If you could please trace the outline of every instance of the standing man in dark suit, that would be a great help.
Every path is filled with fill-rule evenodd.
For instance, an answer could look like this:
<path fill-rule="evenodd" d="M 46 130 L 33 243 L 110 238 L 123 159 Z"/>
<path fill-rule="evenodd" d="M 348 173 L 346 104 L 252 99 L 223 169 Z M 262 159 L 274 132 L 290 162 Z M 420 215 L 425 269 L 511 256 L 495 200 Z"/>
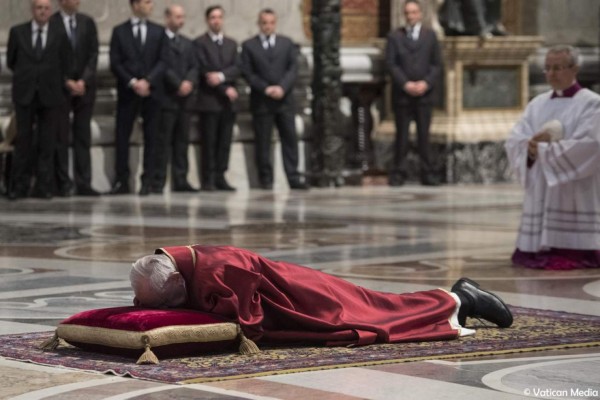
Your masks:
<path fill-rule="evenodd" d="M 66 81 L 67 99 L 62 109 L 57 147 L 56 162 L 56 175 L 58 194 L 64 196 L 70 195 L 73 185 L 69 177 L 69 135 L 72 131 L 74 166 L 75 194 L 83 196 L 99 196 L 98 192 L 91 187 L 91 158 L 90 154 L 91 140 L 91 121 L 96 95 L 96 75 L 99 45 L 96 24 L 92 18 L 79 12 L 80 0 L 59 0 L 60 10 L 52 16 L 50 23 L 55 23 L 68 36 L 73 52 L 72 65 L 68 72 Z M 71 125 L 70 116 L 73 112 L 73 119 Z"/>
<path fill-rule="evenodd" d="M 393 86 L 393 106 L 395 114 L 396 134 L 393 165 L 389 174 L 389 186 L 403 186 L 406 176 L 406 157 L 408 150 L 409 127 L 411 120 L 415 120 L 417 128 L 418 146 L 420 161 L 421 183 L 425 185 L 439 185 L 439 180 L 432 174 L 429 150 L 429 132 L 433 105 L 432 92 L 440 74 L 442 61 L 438 42 L 434 31 L 422 25 L 422 9 L 418 0 L 406 0 L 404 7 L 404 12 L 408 26 L 394 31 L 388 35 L 386 50 L 386 62 L 391 75 Z"/>
<path fill-rule="evenodd" d="M 148 20 L 154 5 L 153 0 L 129 0 L 133 16 L 113 29 L 110 45 L 110 67 L 117 80 L 116 153 L 116 179 L 110 194 L 130 194 L 129 181 L 129 142 L 136 117 L 140 114 L 143 120 L 144 145 L 140 195 L 150 194 L 155 168 L 155 145 L 159 122 L 163 92 L 162 88 L 167 55 L 166 37 L 163 27 Z"/>
<path fill-rule="evenodd" d="M 297 46 L 287 37 L 275 34 L 277 18 L 275 12 L 270 9 L 264 9 L 259 12 L 258 22 L 260 33 L 256 36 L 245 41 L 242 46 L 242 73 L 251 87 L 250 104 L 254 127 L 256 160 L 261 188 L 273 189 L 273 170 L 270 154 L 273 124 L 277 126 L 281 142 L 284 168 L 291 189 L 308 189 L 307 185 L 301 181 L 298 169 L 298 145 L 295 124 L 295 116 L 293 90 L 297 75 L 298 66 L 297 61 L 298 53 Z"/>
<path fill-rule="evenodd" d="M 49 199 L 53 196 L 54 159 L 59 111 L 65 100 L 64 92 L 65 78 L 69 66 L 71 54 L 68 40 L 62 31 L 49 22 L 52 13 L 51 0 L 31 0 L 31 8 L 33 20 L 11 28 L 7 48 L 7 65 L 13 71 L 12 84 L 12 98 L 15 106 L 17 130 L 9 192 L 9 199 L 25 198 L 29 193 L 32 169 L 35 161 L 35 185 L 32 196 Z"/>
<path fill-rule="evenodd" d="M 198 82 L 198 68 L 192 41 L 178 33 L 185 23 L 185 10 L 179 5 L 170 5 L 165 10 L 165 15 L 168 57 L 164 77 L 165 94 L 163 100 L 160 124 L 161 128 L 157 135 L 156 154 L 156 170 L 151 189 L 152 193 L 162 193 L 166 180 L 168 164 L 171 160 L 171 173 L 173 192 L 197 192 L 187 181 L 188 165 L 188 152 L 190 121 L 193 97 L 192 93 Z"/>
<path fill-rule="evenodd" d="M 205 34 L 196 39 L 195 44 L 199 62 L 201 75 L 197 106 L 200 112 L 200 116 L 202 144 L 201 161 L 202 189 L 208 191 L 217 190 L 232 191 L 236 190 L 225 180 L 225 173 L 228 168 L 233 128 L 236 116 L 236 101 L 239 95 L 234 84 L 240 73 L 237 52 L 237 42 L 223 35 L 223 19 L 224 11 L 221 6 L 209 6 L 205 13 L 208 30 Z"/>

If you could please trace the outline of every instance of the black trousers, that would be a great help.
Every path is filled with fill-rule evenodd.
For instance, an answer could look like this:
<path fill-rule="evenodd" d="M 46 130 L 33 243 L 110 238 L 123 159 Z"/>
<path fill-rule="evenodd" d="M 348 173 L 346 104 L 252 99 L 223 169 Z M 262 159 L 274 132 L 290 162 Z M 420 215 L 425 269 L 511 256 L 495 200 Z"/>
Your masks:
<path fill-rule="evenodd" d="M 9 190 L 16 193 L 20 196 L 28 195 L 31 185 L 31 177 L 35 175 L 35 191 L 39 193 L 51 193 L 53 188 L 54 168 L 54 160 L 59 112 L 59 107 L 46 107 L 41 104 L 37 94 L 29 106 L 15 104 L 17 132 L 14 142 L 14 150 L 12 162 Z"/>
<path fill-rule="evenodd" d="M 169 109 L 163 108 L 161 112 L 160 125 L 160 130 L 157 134 L 156 139 L 156 168 L 152 186 L 155 188 L 163 188 L 166 182 L 167 172 L 169 161 L 171 164 L 172 187 L 181 187 L 187 183 L 188 163 L 188 153 L 190 122 L 191 114 L 182 107 L 175 109 Z"/>
<path fill-rule="evenodd" d="M 75 184 L 78 188 L 91 186 L 91 157 L 90 153 L 91 143 L 91 121 L 95 101 L 76 96 L 69 98 L 60 111 L 59 126 L 56 155 L 56 183 L 59 188 L 64 188 L 71 185 L 71 181 L 69 175 L 69 150 L 70 138 L 72 137 L 74 172 L 74 178 Z M 72 121 L 70 118 L 71 111 L 73 115 Z"/>
<path fill-rule="evenodd" d="M 422 104 L 408 103 L 395 106 L 395 115 L 396 135 L 394 145 L 394 155 L 393 164 L 390 173 L 405 176 L 407 169 L 407 162 L 406 158 L 409 147 L 409 129 L 411 121 L 415 120 L 417 131 L 417 145 L 420 162 L 420 169 L 421 175 L 428 174 L 431 170 L 429 140 L 432 115 L 432 106 L 428 104 Z"/>
<path fill-rule="evenodd" d="M 141 115 L 143 122 L 142 126 L 143 130 L 144 146 L 143 153 L 143 172 L 141 177 L 142 185 L 151 185 L 154 176 L 155 166 L 155 142 L 159 125 L 161 105 L 159 100 L 152 97 L 142 98 L 133 94 L 134 93 L 120 96 L 117 104 L 116 127 L 116 181 L 126 184 L 129 180 L 130 171 L 129 166 L 129 158 L 130 138 L 136 118 Z"/>
<path fill-rule="evenodd" d="M 201 178 L 203 186 L 212 186 L 220 180 L 224 179 L 224 175 L 228 168 L 232 138 L 233 128 L 235 123 L 236 113 L 228 108 L 219 112 L 200 112 L 201 138 Z"/>
<path fill-rule="evenodd" d="M 275 124 L 279 134 L 281 145 L 284 168 L 288 182 L 295 183 L 299 181 L 298 164 L 299 157 L 298 152 L 298 143 L 295 125 L 294 114 L 291 112 L 281 112 L 277 113 L 256 113 L 252 115 L 252 120 L 255 136 L 255 149 L 256 163 L 261 184 L 273 184 L 273 168 L 271 158 L 272 131 Z"/>

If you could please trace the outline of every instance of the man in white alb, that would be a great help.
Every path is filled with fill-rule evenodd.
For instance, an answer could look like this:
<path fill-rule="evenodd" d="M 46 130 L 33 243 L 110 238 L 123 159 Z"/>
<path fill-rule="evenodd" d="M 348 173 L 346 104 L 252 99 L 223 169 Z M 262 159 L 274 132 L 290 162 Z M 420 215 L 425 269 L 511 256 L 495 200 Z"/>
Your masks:
<path fill-rule="evenodd" d="M 600 267 L 600 95 L 581 87 L 576 79 L 579 68 L 579 52 L 571 46 L 554 46 L 546 54 L 544 71 L 548 82 L 553 89 L 534 98 L 526 108 L 523 117 L 515 126 L 505 146 L 511 166 L 525 189 L 525 196 L 522 216 L 513 263 L 527 267 L 549 269 L 566 269 Z"/>

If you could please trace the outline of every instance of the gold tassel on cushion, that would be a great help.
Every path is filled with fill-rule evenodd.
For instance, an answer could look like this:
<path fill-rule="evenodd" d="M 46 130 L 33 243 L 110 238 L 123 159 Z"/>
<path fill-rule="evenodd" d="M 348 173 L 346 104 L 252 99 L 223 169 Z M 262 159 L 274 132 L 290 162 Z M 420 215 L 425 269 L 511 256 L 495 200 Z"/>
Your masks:
<path fill-rule="evenodd" d="M 243 333 L 240 327 L 238 327 L 238 338 L 240 342 L 239 348 L 239 352 L 243 355 L 251 355 L 256 354 L 260 352 L 260 350 L 256 344 L 251 340 L 246 337 Z"/>
<path fill-rule="evenodd" d="M 56 331 L 55 330 L 53 337 L 43 342 L 38 348 L 44 351 L 52 351 L 56 349 L 59 345 L 60 344 L 60 340 Z"/>
<path fill-rule="evenodd" d="M 145 335 L 142 337 L 143 343 L 144 341 L 145 350 L 144 352 L 137 361 L 136 364 L 143 364 L 147 363 L 154 364 L 159 364 L 159 361 L 155 354 L 151 351 L 151 347 L 149 342 L 149 338 Z"/>

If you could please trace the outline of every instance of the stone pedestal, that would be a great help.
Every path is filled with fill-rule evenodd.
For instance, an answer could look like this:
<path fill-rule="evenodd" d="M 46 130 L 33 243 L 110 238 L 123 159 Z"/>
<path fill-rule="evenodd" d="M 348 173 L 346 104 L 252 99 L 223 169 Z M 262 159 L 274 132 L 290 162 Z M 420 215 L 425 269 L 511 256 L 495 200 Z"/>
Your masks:
<path fill-rule="evenodd" d="M 503 144 L 511 129 L 520 116 L 529 99 L 529 58 L 543 42 L 541 37 L 518 36 L 496 37 L 485 40 L 470 36 L 460 37 L 447 37 L 441 41 L 444 61 L 442 106 L 435 110 L 431 128 L 432 158 L 436 172 L 443 181 L 449 183 L 486 183 L 508 181 L 510 177 Z M 387 120 L 378 128 L 376 144 L 377 167 L 386 171 L 392 156 L 391 147 L 395 132 L 392 120 Z M 418 159 L 412 150 L 409 159 L 409 179 L 418 180 Z"/>

